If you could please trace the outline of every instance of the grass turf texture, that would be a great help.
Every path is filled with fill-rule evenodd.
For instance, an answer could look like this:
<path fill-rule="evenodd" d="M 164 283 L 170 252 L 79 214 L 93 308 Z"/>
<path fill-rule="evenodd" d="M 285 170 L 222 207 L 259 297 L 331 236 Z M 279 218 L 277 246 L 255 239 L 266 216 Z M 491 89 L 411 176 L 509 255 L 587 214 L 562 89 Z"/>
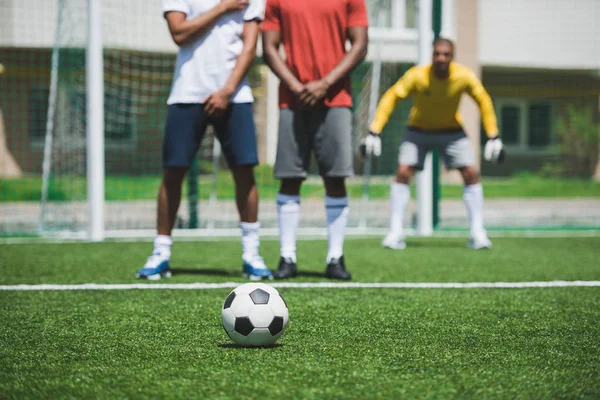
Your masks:
<path fill-rule="evenodd" d="M 527 398 L 599 398 L 600 383 L 600 288 L 543 288 L 531 289 L 280 289 L 290 309 L 290 325 L 276 348 L 248 349 L 233 347 L 220 325 L 220 307 L 230 289 L 198 290 L 146 290 L 30 292 L 0 292 L 0 398 L 190 398 Z M 380 249 L 378 240 L 348 240 L 345 255 L 356 282 L 432 282 L 567 280 L 600 280 L 599 238 L 555 239 L 495 238 L 493 251 L 469 251 L 461 239 L 408 239 L 408 250 L 397 252 Z M 134 283 L 134 274 L 150 251 L 151 243 L 61 244 L 0 245 L 1 284 L 74 283 Z M 239 242 L 233 241 L 175 243 L 172 265 L 176 272 L 168 283 L 245 281 L 240 279 Z M 293 281 L 322 281 L 326 244 L 323 240 L 298 242 L 300 270 L 306 273 Z M 262 247 L 264 257 L 273 265 L 277 257 L 278 243 L 264 240 Z"/>
<path fill-rule="evenodd" d="M 571 179 L 544 178 L 533 175 L 524 174 L 509 178 L 482 178 L 486 198 L 553 198 L 600 197 L 600 183 L 587 180 Z M 155 200 L 161 178 L 157 176 L 107 176 L 105 182 L 106 201 L 131 200 Z M 41 178 L 36 176 L 16 179 L 0 179 L 0 201 L 40 201 Z M 49 200 L 56 201 L 71 199 L 78 200 L 85 200 L 86 181 L 83 177 L 66 178 L 61 180 L 55 179 L 51 180 L 49 186 Z M 271 168 L 259 167 L 256 172 L 258 188 L 262 199 L 274 199 L 278 190 L 278 182 L 273 178 Z M 389 188 L 392 178 L 377 177 L 370 182 L 369 197 L 375 199 L 389 199 Z M 217 185 L 217 198 L 234 198 L 234 188 L 231 176 L 228 172 L 220 171 Z M 323 186 L 319 179 L 311 179 L 302 186 L 302 198 L 322 198 L 324 194 Z M 208 200 L 211 190 L 212 184 L 210 175 L 205 175 L 198 178 L 198 194 L 200 199 Z M 441 185 L 441 197 L 448 199 L 462 198 L 462 185 Z M 360 198 L 363 190 L 363 183 L 361 178 L 348 180 L 348 193 L 351 198 Z M 188 185 L 186 181 L 183 186 L 184 197 L 187 197 Z"/>

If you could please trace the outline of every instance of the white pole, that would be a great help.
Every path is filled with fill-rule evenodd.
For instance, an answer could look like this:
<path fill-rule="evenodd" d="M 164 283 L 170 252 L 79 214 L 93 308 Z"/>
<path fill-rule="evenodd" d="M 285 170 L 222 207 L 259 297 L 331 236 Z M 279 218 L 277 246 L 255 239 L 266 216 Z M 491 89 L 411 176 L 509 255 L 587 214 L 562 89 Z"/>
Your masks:
<path fill-rule="evenodd" d="M 379 99 L 379 92 L 382 68 L 380 50 L 381 45 L 380 42 L 375 42 L 375 52 L 373 57 L 371 82 L 370 87 L 369 102 L 367 128 L 371 124 L 375 116 L 376 111 Z M 363 192 L 361 198 L 361 207 L 362 211 L 359 222 L 359 228 L 363 229 L 367 228 L 368 217 L 369 189 L 372 172 L 371 171 L 372 157 L 370 153 L 366 155 L 363 166 Z"/>
<path fill-rule="evenodd" d="M 48 198 L 49 182 L 51 172 L 52 158 L 53 135 L 57 95 L 58 80 L 60 36 L 61 28 L 63 22 L 62 17 L 64 5 L 64 1 L 59 1 L 57 9 L 58 12 L 57 23 L 51 60 L 51 73 L 45 137 L 42 170 L 41 204 L 39 222 L 39 231 L 42 232 L 45 230 L 45 216 Z"/>
<path fill-rule="evenodd" d="M 443 0 L 441 14 L 442 12 L 441 31 L 441 36 L 451 40 L 456 40 L 457 33 L 456 32 L 455 18 L 454 5 L 455 0 Z"/>
<path fill-rule="evenodd" d="M 88 19 L 88 29 L 86 63 L 86 85 L 87 119 L 86 129 L 87 147 L 87 192 L 89 221 L 88 226 L 88 239 L 95 242 L 104 240 L 104 148 L 104 101 L 103 68 L 103 51 L 101 21 L 101 0 L 87 0 Z"/>
<path fill-rule="evenodd" d="M 416 180 L 417 220 L 416 230 L 418 235 L 423 236 L 431 236 L 433 232 L 433 195 L 432 186 L 433 182 L 432 165 L 432 157 L 430 152 L 426 157 L 423 171 L 417 173 Z M 418 61 L 420 65 L 431 63 L 433 33 L 432 24 L 432 0 L 419 0 L 418 7 L 419 53 L 419 59 Z"/>
<path fill-rule="evenodd" d="M 275 74 L 269 69 L 267 73 L 267 89 L 266 112 L 266 162 L 269 166 L 275 164 L 278 136 L 279 112 L 278 100 L 279 84 L 279 80 Z"/>

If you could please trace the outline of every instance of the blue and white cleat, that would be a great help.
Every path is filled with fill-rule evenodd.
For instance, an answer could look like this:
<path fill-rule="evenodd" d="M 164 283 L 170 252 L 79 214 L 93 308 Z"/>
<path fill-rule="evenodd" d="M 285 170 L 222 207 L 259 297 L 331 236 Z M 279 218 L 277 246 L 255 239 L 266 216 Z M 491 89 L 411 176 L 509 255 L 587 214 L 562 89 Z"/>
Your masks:
<path fill-rule="evenodd" d="M 243 277 L 252 280 L 256 281 L 263 280 L 269 280 L 273 279 L 273 275 L 271 271 L 266 266 L 262 257 L 258 256 L 249 261 L 243 259 Z"/>
<path fill-rule="evenodd" d="M 169 263 L 169 259 L 165 257 L 160 255 L 159 253 L 156 253 L 149 257 L 148 257 L 147 261 L 143 268 L 136 273 L 136 277 L 139 279 L 158 280 L 162 278 L 167 278 L 171 277 L 171 273 Z"/>

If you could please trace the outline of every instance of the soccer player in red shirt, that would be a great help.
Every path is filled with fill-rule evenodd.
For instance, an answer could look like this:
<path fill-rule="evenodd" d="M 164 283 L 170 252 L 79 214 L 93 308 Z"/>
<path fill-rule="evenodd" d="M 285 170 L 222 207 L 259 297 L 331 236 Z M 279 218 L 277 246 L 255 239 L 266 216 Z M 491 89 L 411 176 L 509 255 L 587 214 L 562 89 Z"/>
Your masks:
<path fill-rule="evenodd" d="M 364 0 L 267 0 L 262 30 L 262 39 L 265 61 L 281 81 L 279 92 L 280 119 L 279 124 L 279 136 L 274 173 L 281 183 L 277 199 L 281 254 L 278 270 L 273 274 L 277 280 L 296 276 L 296 235 L 300 217 L 300 188 L 308 173 L 310 156 L 313 151 L 325 186 L 325 203 L 327 219 L 328 247 L 325 276 L 335 279 L 349 280 L 352 276 L 346 271 L 343 254 L 343 245 L 349 210 L 345 178 L 353 175 L 352 148 L 352 102 L 349 73 L 366 56 L 368 41 L 368 19 Z M 281 56 L 279 49 L 282 44 L 285 51 L 285 59 Z M 346 41 L 352 45 L 346 50 Z"/>

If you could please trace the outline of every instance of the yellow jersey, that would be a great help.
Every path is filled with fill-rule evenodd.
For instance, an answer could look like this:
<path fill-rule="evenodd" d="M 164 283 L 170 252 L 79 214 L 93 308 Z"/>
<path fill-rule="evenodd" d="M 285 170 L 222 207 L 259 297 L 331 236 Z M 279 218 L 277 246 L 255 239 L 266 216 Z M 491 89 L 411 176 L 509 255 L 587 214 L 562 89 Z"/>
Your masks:
<path fill-rule="evenodd" d="M 463 128 L 461 117 L 457 110 L 462 94 L 466 93 L 475 100 L 479 107 L 484 127 L 488 136 L 494 136 L 498 134 L 497 122 L 491 98 L 480 81 L 469 68 L 460 64 L 451 62 L 449 68 L 449 76 L 444 79 L 437 78 L 433 72 L 431 64 L 423 66 L 415 66 L 411 68 L 390 88 L 383 95 L 378 105 L 374 119 L 369 129 L 375 133 L 380 133 L 388 121 L 397 103 L 411 95 L 414 103 L 409 116 L 408 125 L 426 131 L 449 131 Z"/>

